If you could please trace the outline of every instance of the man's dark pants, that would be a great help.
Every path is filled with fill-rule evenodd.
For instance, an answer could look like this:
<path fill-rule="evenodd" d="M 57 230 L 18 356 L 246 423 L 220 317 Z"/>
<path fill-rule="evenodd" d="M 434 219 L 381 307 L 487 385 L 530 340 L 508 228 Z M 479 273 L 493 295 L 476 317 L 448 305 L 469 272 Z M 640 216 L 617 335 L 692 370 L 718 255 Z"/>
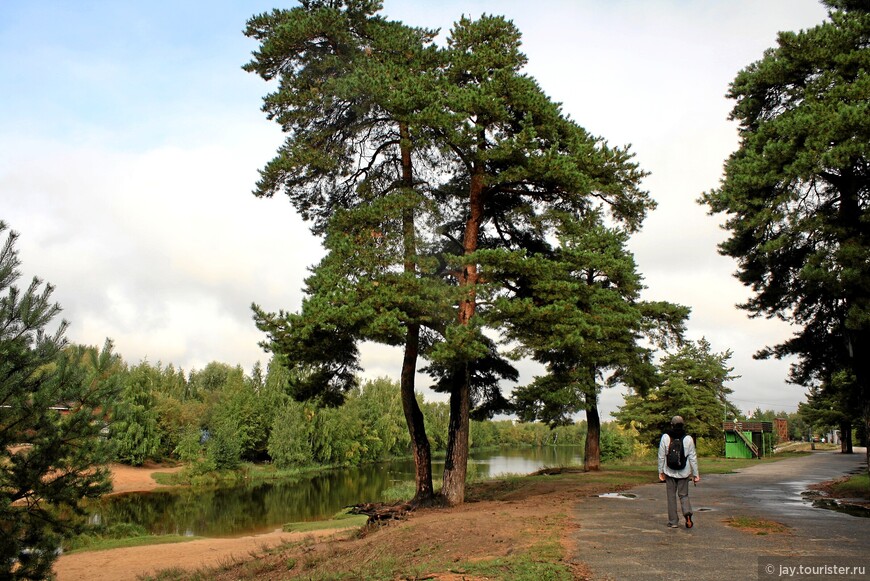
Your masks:
<path fill-rule="evenodd" d="M 677 512 L 677 497 L 679 497 L 683 517 L 693 513 L 689 497 L 689 484 L 690 478 L 675 478 L 666 475 L 666 481 L 668 508 L 668 524 L 679 525 L 680 518 Z"/>

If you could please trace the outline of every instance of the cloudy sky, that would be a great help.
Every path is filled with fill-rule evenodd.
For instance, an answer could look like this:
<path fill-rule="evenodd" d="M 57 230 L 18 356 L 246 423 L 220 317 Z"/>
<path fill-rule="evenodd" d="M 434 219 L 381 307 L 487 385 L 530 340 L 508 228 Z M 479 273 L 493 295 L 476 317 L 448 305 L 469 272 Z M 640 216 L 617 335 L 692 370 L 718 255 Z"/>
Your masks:
<path fill-rule="evenodd" d="M 56 286 L 55 296 L 70 324 L 69 339 L 98 346 L 109 336 L 128 363 L 146 360 L 195 369 L 215 360 L 246 367 L 269 360 L 256 343 L 264 338 L 251 323 L 251 301 L 271 310 L 299 308 L 306 268 L 316 262 L 322 251 L 286 199 L 261 200 L 250 195 L 259 170 L 270 158 L 283 137 L 258 109 L 268 86 L 241 68 L 257 45 L 241 33 L 249 16 L 294 3 L 275 0 L 1 0 L 0 13 L 0 218 L 21 234 L 19 249 L 26 281 L 35 274 Z M 708 338 L 715 351 L 733 350 L 733 401 L 740 407 L 794 411 L 805 390 L 786 384 L 787 362 L 752 360 L 752 353 L 791 334 L 785 323 L 751 319 L 733 307 L 749 295 L 732 276 L 736 264 L 715 250 L 726 234 L 695 200 L 719 183 L 723 161 L 737 147 L 736 126 L 727 119 L 732 103 L 723 96 L 736 73 L 775 45 L 777 31 L 812 27 L 826 18 L 825 8 L 815 0 L 622 0 L 460 1 L 386 0 L 384 15 L 411 24 L 447 30 L 460 15 L 505 14 L 521 29 L 530 72 L 579 124 L 617 146 L 631 143 L 641 167 L 652 173 L 643 184 L 660 205 L 631 244 L 651 298 L 690 305 L 689 339 Z M 365 375 L 398 377 L 398 352 L 369 346 L 364 349 Z M 621 394 L 611 389 L 601 398 L 605 415 L 622 402 Z M 523 365 L 523 380 L 530 380 L 535 368 Z"/>

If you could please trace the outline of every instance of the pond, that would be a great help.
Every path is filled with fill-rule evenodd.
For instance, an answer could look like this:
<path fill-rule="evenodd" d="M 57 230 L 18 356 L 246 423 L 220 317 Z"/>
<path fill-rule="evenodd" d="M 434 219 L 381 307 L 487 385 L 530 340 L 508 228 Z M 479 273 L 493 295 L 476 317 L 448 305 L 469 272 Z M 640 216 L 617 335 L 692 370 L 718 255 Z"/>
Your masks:
<path fill-rule="evenodd" d="M 366 502 L 379 501 L 382 491 L 405 482 L 414 482 L 414 463 L 409 460 L 335 470 L 308 477 L 215 489 L 181 489 L 117 495 L 105 498 L 91 509 L 92 521 L 104 524 L 131 523 L 140 525 L 153 534 L 175 534 L 189 536 L 222 537 L 241 536 L 274 530 L 289 522 L 327 520 L 346 506 Z M 512 448 L 470 453 L 468 472 L 469 478 L 485 478 L 508 474 L 528 474 L 547 466 L 582 465 L 582 447 L 545 447 L 541 448 Z M 444 462 L 433 461 L 434 479 L 440 479 Z"/>

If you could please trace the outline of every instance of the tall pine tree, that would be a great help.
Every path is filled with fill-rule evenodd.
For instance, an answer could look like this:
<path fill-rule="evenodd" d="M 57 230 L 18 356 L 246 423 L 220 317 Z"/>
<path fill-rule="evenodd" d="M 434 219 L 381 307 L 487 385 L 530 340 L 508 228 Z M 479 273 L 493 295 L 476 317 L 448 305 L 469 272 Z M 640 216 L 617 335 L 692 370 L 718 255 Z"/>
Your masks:
<path fill-rule="evenodd" d="M 763 58 L 741 71 L 730 86 L 729 97 L 737 101 L 730 117 L 739 122 L 740 148 L 727 159 L 721 187 L 702 196 L 712 213 L 724 213 L 731 237 L 720 245 L 720 252 L 738 260 L 738 277 L 754 294 L 742 307 L 752 316 L 778 317 L 793 324 L 797 330 L 793 338 L 759 352 L 760 357 L 798 356 L 790 379 L 798 384 L 833 387 L 830 377 L 843 372 L 855 379 L 837 384 L 849 392 L 836 397 L 836 401 L 860 406 L 865 427 L 870 426 L 870 252 L 870 54 L 870 4 L 854 0 L 824 0 L 829 9 L 829 20 L 805 31 L 779 33 L 778 46 L 765 52 Z"/>
<path fill-rule="evenodd" d="M 404 346 L 401 376 L 402 399 L 417 469 L 417 502 L 430 502 L 433 496 L 430 449 L 414 386 L 422 321 L 432 309 L 403 301 L 399 292 L 409 286 L 407 296 L 421 295 L 413 288 L 420 284 L 417 221 L 421 220 L 421 192 L 426 188 L 414 171 L 428 155 L 425 136 L 417 120 L 434 93 L 427 82 L 437 54 L 430 45 L 433 33 L 391 22 L 375 15 L 381 4 L 368 1 L 326 2 L 314 0 L 290 10 L 261 15 L 249 20 L 247 34 L 261 41 L 261 48 L 245 68 L 267 79 L 281 78 L 280 89 L 266 98 L 264 109 L 289 135 L 278 155 L 264 170 L 256 194 L 286 193 L 303 216 L 312 220 L 315 233 L 326 234 L 329 254 L 308 282 L 308 299 L 301 315 L 269 314 L 255 307 L 257 324 L 271 336 L 269 348 L 283 354 L 286 360 L 319 368 L 300 397 L 328 394 L 327 402 L 338 403 L 341 393 L 353 386 L 358 356 L 356 341 L 371 339 Z M 370 289 L 380 284 L 380 296 L 372 299 L 396 317 L 391 323 L 365 324 L 360 313 L 345 319 L 361 293 L 340 281 L 351 278 Z M 301 352 L 286 346 L 301 335 L 311 357 L 298 358 Z M 322 285 L 332 288 L 333 302 L 326 303 L 313 296 Z M 329 224 L 341 212 L 346 228 Z M 334 343 L 324 348 L 317 340 Z M 353 252 L 366 247 L 374 252 Z M 340 297 L 339 287 L 349 291 Z"/>
<path fill-rule="evenodd" d="M 553 233 L 539 228 L 537 214 L 550 205 L 575 214 L 585 212 L 597 197 L 630 229 L 636 229 L 652 202 L 637 186 L 642 175 L 626 150 L 609 147 L 566 118 L 530 77 L 519 72 L 526 60 L 519 50 L 520 31 L 503 18 L 463 19 L 453 28 L 447 47 L 437 52 L 428 48 L 432 34 L 378 18 L 376 2 L 324 2 L 311 0 L 293 11 L 277 11 L 250 21 L 248 34 L 264 43 L 247 69 L 282 81 L 279 90 L 266 98 L 266 112 L 282 124 L 289 138 L 264 172 L 257 193 L 286 192 L 303 216 L 313 220 L 315 232 L 324 234 L 328 254 L 306 282 L 306 299 L 300 313 L 256 313 L 258 324 L 269 336 L 269 348 L 316 371 L 302 393 L 339 402 L 342 391 L 353 385 L 359 339 L 405 345 L 402 390 L 412 437 L 422 422 L 411 385 L 418 352 L 427 358 L 438 388 L 450 393 L 451 414 L 442 494 L 449 504 L 463 502 L 471 411 L 487 414 L 506 404 L 497 381 L 517 375 L 484 334 L 485 321 L 477 317 L 479 298 L 500 288 L 479 278 L 478 250 L 536 245 Z M 418 466 L 418 497 L 430 493 Z M 407 40 L 396 50 L 396 38 Z"/>
<path fill-rule="evenodd" d="M 52 332 L 50 328 L 61 308 L 50 300 L 54 288 L 36 279 L 23 291 L 16 286 L 20 263 L 15 246 L 17 235 L 0 222 L 0 235 L 6 237 L 0 249 L 0 576 L 9 579 L 40 579 L 48 576 L 62 538 L 75 532 L 81 523 L 70 516 L 84 513 L 79 504 L 82 500 L 96 498 L 110 489 L 111 485 L 106 464 L 110 459 L 110 445 L 99 435 L 117 390 L 110 370 L 115 362 L 110 341 L 100 350 L 67 346 L 64 336 L 67 324 L 61 321 Z"/>
<path fill-rule="evenodd" d="M 696 439 L 705 440 L 714 446 L 719 442 L 724 442 L 722 423 L 726 416 L 735 417 L 739 410 L 727 399 L 732 390 L 725 384 L 736 377 L 731 375 L 733 368 L 727 366 L 732 353 L 728 351 L 720 353 L 713 352 L 709 342 L 703 338 L 696 342 L 688 342 L 675 352 L 664 357 L 661 363 L 661 383 L 643 395 L 635 391 L 625 396 L 625 402 L 614 415 L 622 426 L 636 429 L 644 443 L 656 446 L 662 433 L 669 429 L 671 417 L 678 414 L 684 418 L 688 430 Z"/>

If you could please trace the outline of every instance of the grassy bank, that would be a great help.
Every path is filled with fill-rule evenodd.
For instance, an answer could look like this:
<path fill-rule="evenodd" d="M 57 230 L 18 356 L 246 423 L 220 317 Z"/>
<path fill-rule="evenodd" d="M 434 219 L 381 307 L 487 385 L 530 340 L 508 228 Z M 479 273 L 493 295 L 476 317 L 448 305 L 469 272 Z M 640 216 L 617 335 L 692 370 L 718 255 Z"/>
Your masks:
<path fill-rule="evenodd" d="M 64 552 L 70 554 L 79 552 L 103 550 L 139 546 L 186 542 L 203 537 L 175 535 L 150 535 L 142 526 L 124 523 L 106 527 L 94 527 L 88 532 L 69 539 L 64 545 Z"/>
<path fill-rule="evenodd" d="M 854 498 L 870 500 L 870 475 L 865 474 L 851 476 L 845 479 L 831 483 L 830 488 L 832 495 L 839 498 Z"/>
<path fill-rule="evenodd" d="M 242 483 L 251 483 L 281 480 L 291 480 L 318 473 L 335 469 L 337 466 L 312 465 L 303 467 L 284 469 L 278 469 L 272 464 L 260 464 L 244 462 L 236 470 L 224 470 L 204 472 L 199 472 L 195 466 L 188 466 L 179 472 L 171 473 L 154 473 L 154 480 L 163 486 L 231 486 Z"/>

